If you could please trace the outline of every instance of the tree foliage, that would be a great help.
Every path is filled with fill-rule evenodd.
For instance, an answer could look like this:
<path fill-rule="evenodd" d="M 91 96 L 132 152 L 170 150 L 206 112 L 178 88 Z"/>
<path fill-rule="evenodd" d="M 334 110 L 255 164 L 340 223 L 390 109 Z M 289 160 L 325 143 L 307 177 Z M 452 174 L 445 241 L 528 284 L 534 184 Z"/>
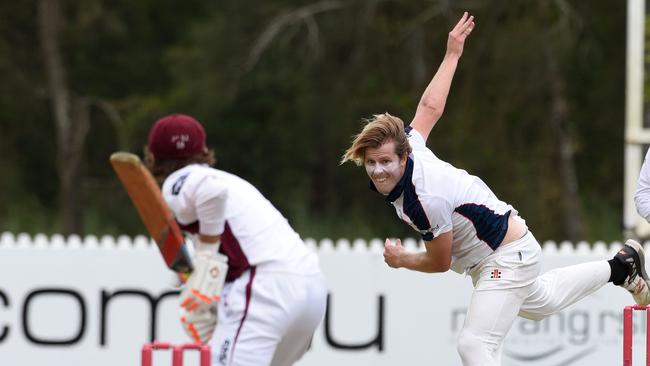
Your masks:
<path fill-rule="evenodd" d="M 90 0 L 82 2 L 64 1 L 65 30 L 61 36 L 71 90 L 90 99 L 90 128 L 84 151 L 80 194 L 84 232 L 99 234 L 134 234 L 144 230 L 106 162 L 112 150 L 125 149 L 140 153 L 149 128 L 158 116 L 175 111 L 193 114 L 206 125 L 210 145 L 216 149 L 219 167 L 250 180 L 285 214 L 304 237 L 373 237 L 414 235 L 397 221 L 390 206 L 369 189 L 363 170 L 349 165 L 339 167 L 339 158 L 367 116 L 387 111 L 410 122 L 419 98 L 444 54 L 447 33 L 465 8 L 475 14 L 478 26 L 466 46 L 443 118 L 431 134 L 429 145 L 439 157 L 483 178 L 498 196 L 517 207 L 539 239 L 572 238 L 570 218 L 579 218 L 584 240 L 618 238 L 621 218 L 625 3 L 536 0 L 527 2 L 331 0 L 252 2 L 225 0 L 217 2 L 127 1 Z M 57 202 L 54 126 L 41 53 L 30 45 L 37 43 L 36 1 L 0 4 L 0 52 L 0 71 L 5 82 L 0 87 L 0 157 L 6 177 L 0 181 L 0 231 L 60 232 L 62 202 Z M 562 147 L 567 147 L 577 189 L 573 194 L 560 171 Z M 566 106 L 560 123 L 552 125 L 552 106 L 559 96 Z M 573 198 L 578 206 L 573 217 L 563 204 Z M 554 90 L 553 80 L 564 86 Z"/>

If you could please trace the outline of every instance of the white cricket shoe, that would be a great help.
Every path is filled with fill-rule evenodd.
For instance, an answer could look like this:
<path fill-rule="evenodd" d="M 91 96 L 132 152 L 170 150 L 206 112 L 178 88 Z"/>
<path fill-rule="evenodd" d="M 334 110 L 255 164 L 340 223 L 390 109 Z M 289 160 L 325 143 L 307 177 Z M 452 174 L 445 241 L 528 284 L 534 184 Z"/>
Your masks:
<path fill-rule="evenodd" d="M 623 248 L 614 256 L 628 267 L 628 276 L 620 286 L 629 291 L 638 305 L 646 306 L 650 304 L 650 291 L 649 284 L 650 280 L 645 270 L 644 251 L 642 245 L 632 239 L 628 239 L 625 243 Z"/>

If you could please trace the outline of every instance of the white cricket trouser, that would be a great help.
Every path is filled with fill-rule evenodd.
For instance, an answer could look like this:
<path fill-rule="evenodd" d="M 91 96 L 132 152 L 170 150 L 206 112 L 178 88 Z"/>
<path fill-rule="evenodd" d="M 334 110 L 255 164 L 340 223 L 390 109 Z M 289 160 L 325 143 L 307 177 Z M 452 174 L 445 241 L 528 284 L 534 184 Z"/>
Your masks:
<path fill-rule="evenodd" d="M 308 349 L 314 332 L 325 315 L 327 291 L 323 274 L 305 276 L 289 273 L 266 272 L 255 268 L 247 271 L 231 283 L 226 284 L 218 308 L 218 323 L 211 342 L 213 366 L 286 366 L 297 362 Z"/>
<path fill-rule="evenodd" d="M 458 339 L 458 351 L 464 366 L 497 366 L 501 364 L 502 343 L 517 316 L 535 320 L 539 320 L 558 312 L 602 287 L 608 282 L 610 275 L 610 268 L 607 261 L 590 262 L 552 270 L 540 276 L 540 259 L 541 247 L 530 231 L 522 238 L 499 248 L 470 271 L 474 288 L 464 324 Z"/>

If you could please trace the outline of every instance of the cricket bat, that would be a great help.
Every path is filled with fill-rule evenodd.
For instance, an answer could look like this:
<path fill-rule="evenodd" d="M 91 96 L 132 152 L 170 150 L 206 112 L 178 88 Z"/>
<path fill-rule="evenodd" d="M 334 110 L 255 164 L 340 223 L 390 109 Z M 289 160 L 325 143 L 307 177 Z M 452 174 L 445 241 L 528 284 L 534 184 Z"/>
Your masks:
<path fill-rule="evenodd" d="M 143 164 L 137 155 L 126 152 L 115 152 L 110 157 L 110 162 L 113 168 L 136 209 L 148 232 L 157 245 L 168 268 L 178 273 L 180 280 L 184 283 L 193 269 L 191 256 L 184 242 L 183 234 L 170 209 L 163 197 L 160 189 L 153 176 Z"/>

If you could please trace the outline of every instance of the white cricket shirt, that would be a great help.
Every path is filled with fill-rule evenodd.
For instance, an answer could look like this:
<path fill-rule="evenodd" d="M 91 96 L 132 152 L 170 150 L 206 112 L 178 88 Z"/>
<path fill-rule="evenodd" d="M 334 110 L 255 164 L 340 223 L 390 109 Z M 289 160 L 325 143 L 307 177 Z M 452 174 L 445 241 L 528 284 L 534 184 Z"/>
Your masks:
<path fill-rule="evenodd" d="M 292 228 L 284 216 L 250 183 L 232 174 L 205 165 L 193 164 L 177 170 L 166 179 L 162 187 L 163 196 L 172 210 L 178 222 L 184 230 L 205 235 L 221 235 L 220 252 L 228 256 L 230 269 L 226 281 L 232 281 L 252 266 L 264 265 L 266 269 L 272 268 L 276 271 L 303 274 L 313 274 L 319 272 L 317 256 L 308 250 L 299 236 Z"/>
<path fill-rule="evenodd" d="M 519 214 L 512 206 L 498 199 L 482 180 L 437 158 L 431 150 L 426 147 L 424 139 L 416 130 L 409 127 L 405 129 L 413 152 L 408 157 L 404 176 L 385 199 L 393 204 L 399 217 L 421 234 L 423 240 L 428 241 L 446 232 L 453 231 L 452 254 L 451 269 L 459 273 L 463 273 L 498 248 L 508 229 L 508 217 Z"/>
<path fill-rule="evenodd" d="M 637 187 L 634 198 L 637 211 L 640 215 L 648 221 L 650 221 L 650 148 L 646 154 L 640 173 L 637 184 Z"/>

